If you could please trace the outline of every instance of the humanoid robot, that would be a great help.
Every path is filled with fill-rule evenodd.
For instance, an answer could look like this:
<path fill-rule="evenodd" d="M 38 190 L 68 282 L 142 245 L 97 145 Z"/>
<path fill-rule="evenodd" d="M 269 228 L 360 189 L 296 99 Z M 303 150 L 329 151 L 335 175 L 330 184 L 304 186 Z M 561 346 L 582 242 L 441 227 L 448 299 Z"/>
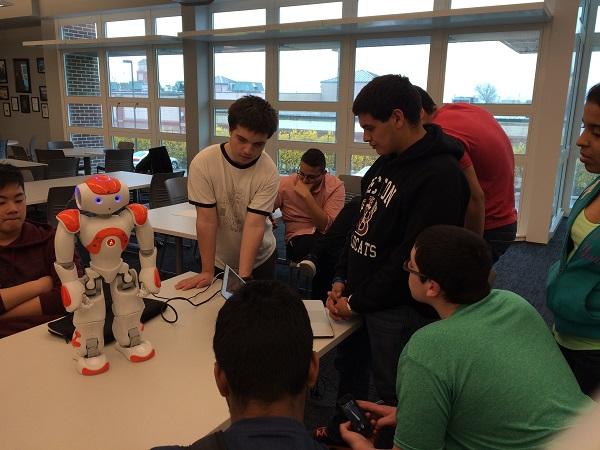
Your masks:
<path fill-rule="evenodd" d="M 107 174 L 94 175 L 75 187 L 75 198 L 78 209 L 67 209 L 57 215 L 58 223 L 55 239 L 56 262 L 55 269 L 62 283 L 61 292 L 63 304 L 68 312 L 74 312 L 73 321 L 75 329 L 71 342 L 74 349 L 78 372 L 84 375 L 97 375 L 109 370 L 109 363 L 104 352 L 104 323 L 106 314 L 102 280 L 110 284 L 114 317 L 112 328 L 116 341 L 116 348 L 131 362 L 144 362 L 156 354 L 151 342 L 142 339 L 143 324 L 139 323 L 144 306 L 142 297 L 148 293 L 158 293 L 160 286 L 160 278 L 156 265 L 156 252 L 153 229 L 147 219 L 147 209 L 141 204 L 129 204 L 129 190 L 126 184 Z M 140 249 L 139 253 L 141 268 L 139 275 L 122 260 L 121 255 L 127 245 L 131 232 L 134 228 Z M 84 277 L 79 279 L 73 259 L 77 234 L 90 255 L 90 267 L 86 268 Z M 80 210 L 89 214 L 81 214 Z"/>

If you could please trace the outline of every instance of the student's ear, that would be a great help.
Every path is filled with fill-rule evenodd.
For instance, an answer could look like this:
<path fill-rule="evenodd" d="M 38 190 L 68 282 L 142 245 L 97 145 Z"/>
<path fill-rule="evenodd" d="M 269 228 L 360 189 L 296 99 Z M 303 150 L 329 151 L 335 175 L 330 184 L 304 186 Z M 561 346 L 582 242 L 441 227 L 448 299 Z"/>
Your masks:
<path fill-rule="evenodd" d="M 430 298 L 434 298 L 440 296 L 443 292 L 440 286 L 436 281 L 429 279 L 425 282 L 427 283 L 427 287 L 426 296 Z"/>
<path fill-rule="evenodd" d="M 311 357 L 308 374 L 307 385 L 312 388 L 316 384 L 318 376 L 319 370 L 319 359 L 316 353 L 313 350 Z"/>
<path fill-rule="evenodd" d="M 405 122 L 405 117 L 403 111 L 399 109 L 394 109 L 391 116 L 390 117 L 393 121 L 394 126 L 399 129 L 403 127 Z"/>
<path fill-rule="evenodd" d="M 215 362 L 214 367 L 214 375 L 217 387 L 220 393 L 224 397 L 229 397 L 229 388 L 227 378 L 225 372 L 222 370 L 217 362 Z"/>

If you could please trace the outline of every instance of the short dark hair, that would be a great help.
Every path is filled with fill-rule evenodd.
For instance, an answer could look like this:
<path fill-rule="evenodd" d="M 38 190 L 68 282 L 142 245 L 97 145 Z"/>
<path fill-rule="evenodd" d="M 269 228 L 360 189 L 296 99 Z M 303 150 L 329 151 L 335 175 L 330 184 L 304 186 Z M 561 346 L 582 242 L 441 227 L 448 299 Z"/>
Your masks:
<path fill-rule="evenodd" d="M 586 97 L 586 101 L 597 105 L 600 106 L 600 83 L 599 83 L 590 88 Z"/>
<path fill-rule="evenodd" d="M 420 87 L 414 84 L 414 87 L 420 95 L 421 100 L 422 108 L 426 113 L 430 115 L 434 113 L 437 107 L 434 101 L 427 91 Z"/>
<path fill-rule="evenodd" d="M 419 271 L 439 284 L 447 300 L 453 303 L 462 304 L 473 304 L 490 294 L 489 276 L 492 266 L 491 252 L 488 243 L 481 237 L 472 231 L 455 226 L 447 225 L 435 225 L 425 229 L 417 236 L 415 244 L 415 260 Z"/>
<path fill-rule="evenodd" d="M 326 166 L 326 159 L 324 153 L 320 150 L 316 148 L 309 148 L 302 156 L 300 160 L 309 166 L 313 167 L 317 167 L 321 169 L 321 170 L 325 170 Z"/>
<path fill-rule="evenodd" d="M 380 121 L 387 121 L 390 117 L 395 109 L 401 110 L 409 124 L 416 125 L 420 124 L 421 102 L 420 97 L 418 93 L 410 82 L 408 77 L 390 74 L 377 77 L 372 80 L 365 86 L 361 90 L 354 101 L 352 111 L 355 116 L 364 113 L 370 114 L 374 118 Z"/>
<path fill-rule="evenodd" d="M 253 132 L 267 134 L 268 138 L 272 136 L 276 130 L 278 125 L 278 113 L 267 101 L 260 97 L 251 95 L 247 95 L 240 98 L 230 105 L 228 112 L 228 125 L 231 130 L 235 129 L 237 126 L 241 126 Z"/>
<path fill-rule="evenodd" d="M 6 164 L 2 163 L 0 166 L 0 190 L 10 184 L 16 184 L 24 190 L 24 179 L 21 171 L 16 167 L 10 164 Z"/>
<path fill-rule="evenodd" d="M 225 374 L 233 397 L 244 407 L 251 400 L 257 400 L 267 404 L 291 395 L 297 395 L 303 392 L 307 384 L 312 352 L 313 338 L 308 314 L 297 292 L 281 282 L 272 280 L 252 281 L 235 292 L 220 310 L 217 318 L 213 343 L 213 348 L 217 362 Z"/>

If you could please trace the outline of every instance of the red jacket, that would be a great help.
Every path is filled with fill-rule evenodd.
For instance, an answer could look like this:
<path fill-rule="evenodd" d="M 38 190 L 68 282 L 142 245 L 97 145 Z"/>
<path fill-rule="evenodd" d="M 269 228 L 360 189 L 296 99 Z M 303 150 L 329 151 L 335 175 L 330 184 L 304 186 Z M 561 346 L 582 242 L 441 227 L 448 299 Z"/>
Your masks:
<path fill-rule="evenodd" d="M 25 221 L 19 238 L 6 247 L 0 246 L 0 288 L 7 288 L 50 275 L 53 279 L 55 285 L 51 291 L 40 295 L 40 299 L 42 310 L 42 316 L 28 316 L 16 318 L 0 318 L 0 338 L 45 322 L 66 314 L 60 295 L 60 289 L 61 283 L 54 269 L 55 256 L 54 243 L 55 229 L 49 225 Z M 75 261 L 80 277 L 82 273 L 79 257 L 75 254 Z"/>

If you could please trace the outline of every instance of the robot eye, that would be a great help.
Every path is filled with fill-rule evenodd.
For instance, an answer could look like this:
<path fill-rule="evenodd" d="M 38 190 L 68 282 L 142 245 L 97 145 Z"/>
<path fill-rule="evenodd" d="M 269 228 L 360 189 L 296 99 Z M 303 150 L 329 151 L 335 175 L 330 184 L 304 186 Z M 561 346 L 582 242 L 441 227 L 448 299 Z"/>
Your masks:
<path fill-rule="evenodd" d="M 103 201 L 101 197 L 97 197 L 96 196 L 95 201 L 97 204 L 102 204 Z"/>
<path fill-rule="evenodd" d="M 120 195 L 116 195 L 115 198 L 114 197 L 116 203 L 119 203 L 121 201 L 121 197 Z"/>

